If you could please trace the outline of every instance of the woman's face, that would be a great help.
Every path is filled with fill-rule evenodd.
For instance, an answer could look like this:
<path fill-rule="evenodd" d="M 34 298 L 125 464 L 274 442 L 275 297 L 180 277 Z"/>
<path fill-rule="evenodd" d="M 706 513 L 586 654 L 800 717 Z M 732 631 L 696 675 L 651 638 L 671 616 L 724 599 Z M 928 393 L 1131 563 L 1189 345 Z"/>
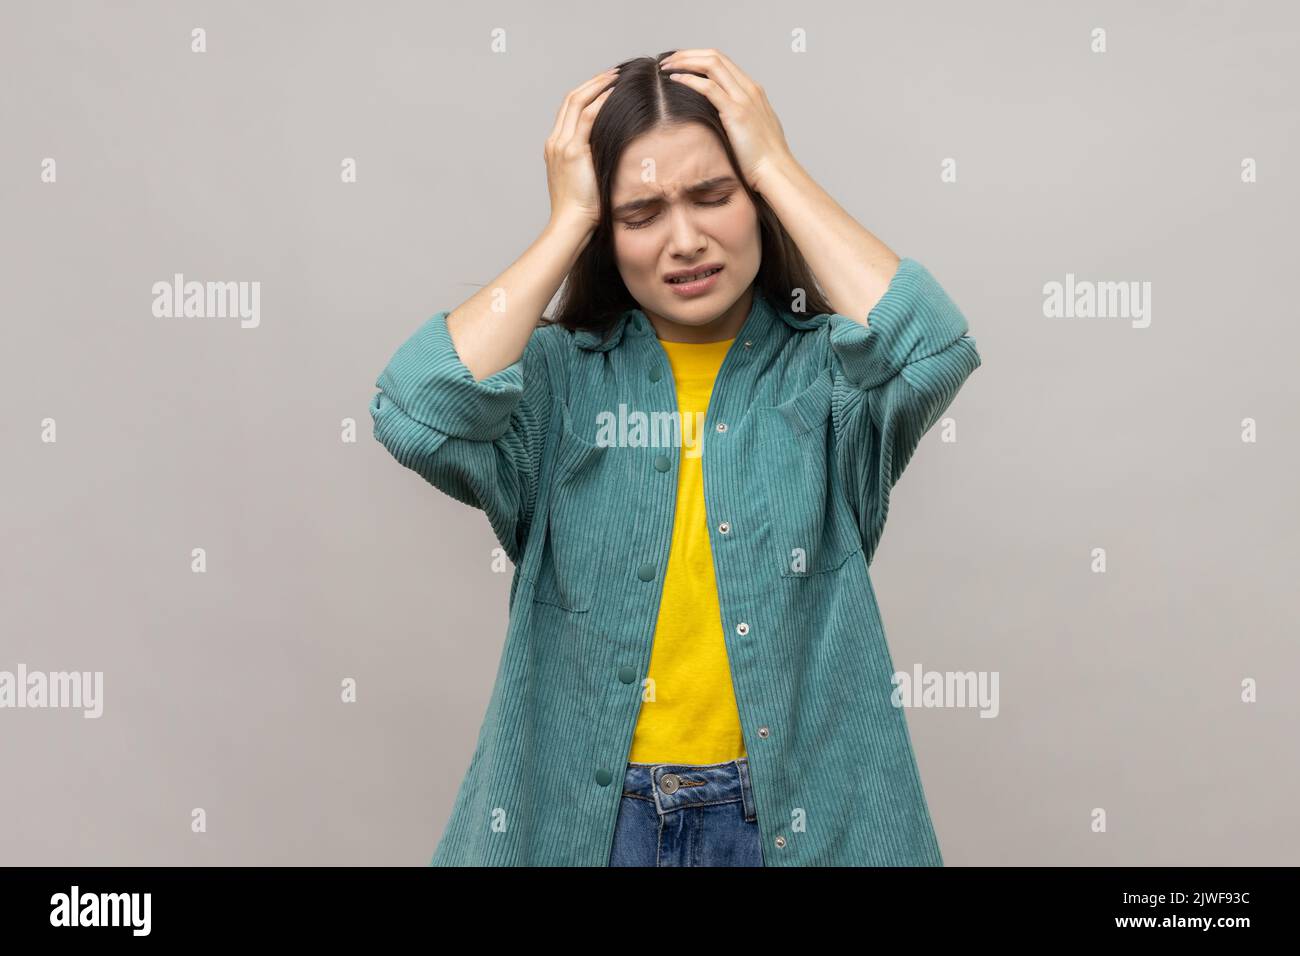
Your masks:
<path fill-rule="evenodd" d="M 680 325 L 683 340 L 709 340 L 711 329 L 725 329 L 732 336 L 748 313 L 751 297 L 747 294 L 760 266 L 761 244 L 756 208 L 733 170 L 722 147 L 712 131 L 697 123 L 656 129 L 633 140 L 622 153 L 610 191 L 615 258 L 624 283 L 658 331 L 664 322 Z M 709 267 L 722 267 L 712 279 L 675 288 L 665 280 L 672 272 L 699 271 Z"/>

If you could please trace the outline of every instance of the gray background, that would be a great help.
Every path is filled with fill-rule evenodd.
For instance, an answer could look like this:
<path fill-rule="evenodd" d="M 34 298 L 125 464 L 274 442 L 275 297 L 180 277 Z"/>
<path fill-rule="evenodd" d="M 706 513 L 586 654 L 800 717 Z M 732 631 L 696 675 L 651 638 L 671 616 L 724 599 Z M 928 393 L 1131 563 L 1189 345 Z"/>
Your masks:
<path fill-rule="evenodd" d="M 873 575 L 897 667 L 1000 672 L 1001 714 L 913 709 L 908 721 L 947 864 L 1294 864 L 1300 861 L 1297 672 L 1297 326 L 1294 302 L 1299 9 L 1281 3 L 877 4 L 505 4 L 203 3 L 9 4 L 0 18 L 0 293 L 3 297 L 0 670 L 103 670 L 105 716 L 89 721 L 73 710 L 0 710 L 0 864 L 427 864 L 472 751 L 503 643 L 510 572 L 493 573 L 488 522 L 397 464 L 371 436 L 368 403 L 387 358 L 424 319 L 490 281 L 534 239 L 549 215 L 542 147 L 563 94 L 603 66 L 676 47 L 719 46 L 766 88 L 797 158 L 844 207 L 897 252 L 923 261 L 966 313 L 985 362 L 953 405 L 957 443 L 928 434 L 897 490 Z M 241 330 L 237 319 L 154 319 L 151 286 L 177 272 L 191 279 L 262 282 L 261 327 Z M 1087 280 L 1152 282 L 1152 322 L 1044 318 L 1042 285 L 1070 273 Z M 207 28 L 208 53 L 190 53 L 191 27 Z M 1091 573 L 1091 548 L 1107 548 L 1108 574 Z M 345 156 L 358 159 L 359 183 L 339 182 Z M 190 572 L 191 548 L 207 548 L 208 573 Z M 939 181 L 942 158 L 958 159 L 958 183 Z M 1245 156 L 1258 160 L 1259 183 L 1239 182 Z M 45 156 L 58 160 L 57 185 L 39 182 Z M 1245 677 L 1259 680 L 1259 703 L 1239 701 Z M 359 681 L 358 703 L 339 702 L 345 676 Z M 1258 420 L 1258 443 L 1239 441 L 1242 418 Z M 58 420 L 58 444 L 39 441 L 44 417 Z M 1108 30 L 1108 53 L 1089 52 L 1095 26 Z M 491 28 L 507 30 L 508 53 L 490 52 Z M 1107 809 L 1108 832 L 1090 832 L 1091 808 Z M 808 31 L 809 53 L 789 52 L 795 28 Z M 207 810 L 207 833 L 190 832 L 192 808 Z M 358 441 L 340 441 L 342 419 L 357 421 Z"/>

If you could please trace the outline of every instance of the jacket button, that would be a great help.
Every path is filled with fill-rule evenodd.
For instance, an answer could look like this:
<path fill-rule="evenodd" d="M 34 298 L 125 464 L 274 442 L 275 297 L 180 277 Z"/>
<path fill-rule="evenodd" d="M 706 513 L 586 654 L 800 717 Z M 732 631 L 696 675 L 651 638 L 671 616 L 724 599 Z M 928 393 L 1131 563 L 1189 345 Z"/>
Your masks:
<path fill-rule="evenodd" d="M 724 421 L 717 424 L 716 429 L 719 432 L 725 432 L 727 429 L 727 425 Z"/>
<path fill-rule="evenodd" d="M 602 787 L 608 786 L 612 780 L 612 775 L 609 770 L 602 768 L 595 772 L 595 780 L 598 785 Z"/>
<path fill-rule="evenodd" d="M 636 672 L 634 668 L 629 665 L 623 665 L 618 672 L 618 676 L 621 682 L 625 684 L 630 684 L 635 680 Z"/>
<path fill-rule="evenodd" d="M 660 472 L 665 472 L 671 467 L 671 461 L 666 455 L 660 454 L 655 457 L 653 464 L 656 470 Z"/>
<path fill-rule="evenodd" d="M 655 565 L 651 563 L 643 563 L 638 569 L 637 575 L 640 580 L 644 582 L 650 582 L 655 576 Z"/>
<path fill-rule="evenodd" d="M 749 349 L 752 345 L 752 341 L 747 339 L 744 343 L 744 347 Z"/>
<path fill-rule="evenodd" d="M 648 376 L 651 382 L 656 382 L 660 381 L 662 374 L 661 369 L 657 366 L 650 368 Z"/>
<path fill-rule="evenodd" d="M 778 835 L 775 839 L 775 844 L 778 848 L 782 848 L 786 845 L 786 841 L 784 836 Z"/>
<path fill-rule="evenodd" d="M 750 627 L 747 622 L 740 622 L 735 629 L 740 636 L 745 636 L 749 633 Z"/>
<path fill-rule="evenodd" d="M 729 533 L 730 527 L 729 522 L 723 521 L 718 526 L 718 530 L 723 534 Z"/>
<path fill-rule="evenodd" d="M 770 734 L 769 728 L 765 726 L 759 728 L 758 732 L 758 736 L 762 739 L 766 739 Z"/>

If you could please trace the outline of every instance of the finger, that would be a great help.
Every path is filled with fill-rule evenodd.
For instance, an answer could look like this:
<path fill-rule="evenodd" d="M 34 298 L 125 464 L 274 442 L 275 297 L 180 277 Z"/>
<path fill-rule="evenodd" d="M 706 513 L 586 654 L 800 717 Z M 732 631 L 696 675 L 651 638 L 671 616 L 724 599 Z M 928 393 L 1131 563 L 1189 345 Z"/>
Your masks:
<path fill-rule="evenodd" d="M 716 83 L 727 95 L 736 100 L 747 99 L 747 95 L 735 77 L 714 51 L 703 51 L 696 55 L 683 56 L 676 53 L 661 63 L 661 69 L 691 70 L 697 72 L 704 73 Z"/>
<path fill-rule="evenodd" d="M 595 96 L 604 84 L 611 82 L 617 75 L 617 68 L 611 68 L 595 75 L 587 81 L 569 92 L 560 106 L 551 136 L 555 141 L 560 142 L 571 135 L 576 121 L 576 116 Z"/>
<path fill-rule="evenodd" d="M 573 104 L 570 112 L 566 119 L 567 127 L 561 138 L 562 143 L 572 142 L 579 134 L 579 127 L 584 117 L 590 115 L 593 120 L 596 113 L 599 109 L 599 103 L 605 102 L 600 97 L 605 97 L 614 90 L 614 77 L 601 79 L 598 85 Z"/>
<path fill-rule="evenodd" d="M 600 110 L 615 88 L 611 86 L 600 94 L 585 108 L 581 111 L 575 133 L 575 141 L 585 145 L 589 145 L 589 138 L 591 129 Z"/>
<path fill-rule="evenodd" d="M 618 72 L 617 68 L 612 68 L 594 76 L 570 92 L 566 96 L 559 109 L 550 137 L 556 143 L 562 142 L 572 135 L 579 114 L 599 93 L 604 86 L 611 83 L 617 78 Z"/>
<path fill-rule="evenodd" d="M 688 73 L 669 73 L 669 80 L 691 87 L 711 100 L 716 106 L 720 106 L 719 100 L 714 97 L 721 97 L 725 95 L 718 85 L 706 77 L 701 77 Z"/>
<path fill-rule="evenodd" d="M 697 56 L 704 55 L 710 51 L 706 48 L 688 48 L 673 51 L 661 62 L 666 62 L 684 56 Z"/>
<path fill-rule="evenodd" d="M 704 74 L 713 81 L 719 91 L 732 100 L 739 101 L 748 98 L 718 59 L 688 58 L 682 61 L 675 60 L 667 72 L 671 73 L 672 70 L 691 71 Z"/>
<path fill-rule="evenodd" d="M 716 51 L 718 57 L 740 86 L 756 99 L 760 97 L 760 90 L 758 84 L 750 77 L 729 57 L 721 51 Z"/>

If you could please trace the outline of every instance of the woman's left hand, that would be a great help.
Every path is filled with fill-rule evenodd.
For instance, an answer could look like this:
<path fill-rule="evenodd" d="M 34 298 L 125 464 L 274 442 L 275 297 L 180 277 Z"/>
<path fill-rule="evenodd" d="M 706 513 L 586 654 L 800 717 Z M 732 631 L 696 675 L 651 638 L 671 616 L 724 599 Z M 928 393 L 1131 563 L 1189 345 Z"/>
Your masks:
<path fill-rule="evenodd" d="M 763 177 L 784 162 L 793 160 L 780 123 L 761 86 L 752 80 L 726 55 L 714 49 L 686 49 L 677 51 L 661 62 L 661 69 L 667 69 L 673 82 L 680 82 L 705 95 L 717 109 L 743 174 L 751 189 L 761 194 Z M 673 69 L 706 74 L 702 77 L 686 73 L 671 74 Z"/>

